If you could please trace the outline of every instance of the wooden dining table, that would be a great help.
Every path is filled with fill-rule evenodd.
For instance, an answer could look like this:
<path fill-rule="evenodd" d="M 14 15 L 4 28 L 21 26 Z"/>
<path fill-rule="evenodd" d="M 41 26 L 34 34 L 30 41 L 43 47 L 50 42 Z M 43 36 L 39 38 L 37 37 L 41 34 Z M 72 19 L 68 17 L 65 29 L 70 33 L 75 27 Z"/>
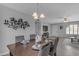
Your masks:
<path fill-rule="evenodd" d="M 31 40 L 29 44 L 27 44 L 27 47 L 25 47 L 20 43 L 19 42 L 14 44 L 7 45 L 8 48 L 10 52 L 10 56 L 38 56 L 39 51 L 32 49 L 32 47 L 35 43 L 35 40 L 32 40 L 32 42 Z M 41 46 L 44 42 L 45 43 L 44 39 L 41 43 Z M 52 43 L 54 41 L 53 39 Z"/>

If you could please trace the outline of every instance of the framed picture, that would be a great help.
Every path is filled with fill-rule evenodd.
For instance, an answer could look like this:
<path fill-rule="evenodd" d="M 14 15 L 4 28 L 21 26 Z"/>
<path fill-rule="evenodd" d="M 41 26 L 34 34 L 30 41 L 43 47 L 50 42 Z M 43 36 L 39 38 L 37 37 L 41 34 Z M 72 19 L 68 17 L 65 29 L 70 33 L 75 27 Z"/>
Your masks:
<path fill-rule="evenodd" d="M 48 26 L 43 26 L 43 31 L 48 31 Z"/>
<path fill-rule="evenodd" d="M 63 26 L 60 26 L 60 30 L 63 29 Z"/>

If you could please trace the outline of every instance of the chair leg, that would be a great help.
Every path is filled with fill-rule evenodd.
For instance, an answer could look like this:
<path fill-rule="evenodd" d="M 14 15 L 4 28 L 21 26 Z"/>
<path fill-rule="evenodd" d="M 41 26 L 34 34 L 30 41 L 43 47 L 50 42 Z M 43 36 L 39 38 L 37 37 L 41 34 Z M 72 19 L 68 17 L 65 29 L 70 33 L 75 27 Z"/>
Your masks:
<path fill-rule="evenodd" d="M 54 53 L 54 56 L 56 56 L 56 53 Z"/>
<path fill-rule="evenodd" d="M 10 56 L 13 56 L 11 52 L 10 51 Z"/>

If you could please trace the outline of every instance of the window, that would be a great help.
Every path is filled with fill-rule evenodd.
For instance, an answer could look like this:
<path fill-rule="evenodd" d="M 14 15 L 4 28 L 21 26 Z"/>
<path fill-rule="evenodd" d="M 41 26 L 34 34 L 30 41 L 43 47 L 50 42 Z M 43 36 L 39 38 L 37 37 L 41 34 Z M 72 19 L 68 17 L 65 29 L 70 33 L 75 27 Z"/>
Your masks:
<path fill-rule="evenodd" d="M 73 25 L 70 25 L 70 34 L 73 34 Z"/>
<path fill-rule="evenodd" d="M 74 34 L 75 34 L 79 33 L 76 31 L 78 30 L 77 27 L 78 29 L 77 25 L 74 25 Z"/>
<path fill-rule="evenodd" d="M 69 27 L 67 27 L 66 30 L 66 34 L 69 34 Z"/>
<path fill-rule="evenodd" d="M 78 35 L 79 33 L 79 26 L 78 28 Z"/>
<path fill-rule="evenodd" d="M 66 34 L 79 34 L 79 28 L 77 24 L 72 24 L 74 25 L 68 25 L 70 26 L 66 27 Z"/>

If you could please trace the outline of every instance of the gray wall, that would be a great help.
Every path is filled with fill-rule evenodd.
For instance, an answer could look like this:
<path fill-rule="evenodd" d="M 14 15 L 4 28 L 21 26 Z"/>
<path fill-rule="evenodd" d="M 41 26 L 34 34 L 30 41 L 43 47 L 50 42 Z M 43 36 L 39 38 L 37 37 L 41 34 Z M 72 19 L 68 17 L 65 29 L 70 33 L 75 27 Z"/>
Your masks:
<path fill-rule="evenodd" d="M 24 35 L 25 39 L 28 40 L 29 39 L 29 35 L 32 34 L 36 33 L 35 32 L 35 26 L 34 22 L 30 17 L 29 19 L 28 15 L 23 14 L 19 12 L 6 7 L 0 5 L 0 55 L 5 55 L 3 54 L 9 53 L 9 51 L 7 47 L 8 43 L 9 44 L 15 43 L 15 36 Z M 9 18 L 11 17 L 15 17 L 16 19 L 23 18 L 23 19 L 28 21 L 30 25 L 30 27 L 25 29 L 26 30 L 21 29 L 15 30 L 11 28 L 8 28 L 8 26 L 4 25 L 4 21 L 5 19 L 10 20 Z"/>

